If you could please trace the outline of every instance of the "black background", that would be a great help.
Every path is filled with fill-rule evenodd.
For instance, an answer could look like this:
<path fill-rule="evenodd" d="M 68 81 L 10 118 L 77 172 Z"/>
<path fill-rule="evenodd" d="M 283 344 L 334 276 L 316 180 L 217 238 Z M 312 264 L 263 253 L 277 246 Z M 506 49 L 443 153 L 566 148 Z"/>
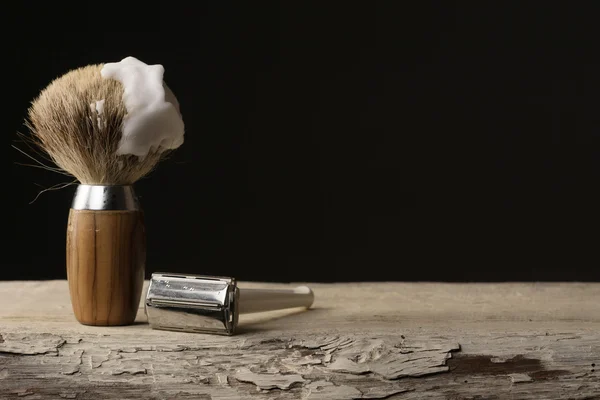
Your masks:
<path fill-rule="evenodd" d="M 186 142 L 152 174 L 135 185 L 146 213 L 148 241 L 147 272 L 166 271 L 236 276 L 240 280 L 301 281 L 427 280 L 432 281 L 600 280 L 598 229 L 600 225 L 600 96 L 598 10 L 581 1 L 570 7 L 567 2 L 389 2 L 204 2 L 145 5 L 134 15 L 91 3 L 84 9 L 68 7 L 45 10 L 24 1 L 11 15 L 13 27 L 4 26 L 4 91 L 2 147 L 5 175 L 2 185 L 3 226 L 1 279 L 65 279 L 64 253 L 67 216 L 74 187 L 44 193 L 30 205 L 40 189 L 68 181 L 61 175 L 17 164 L 30 162 L 10 145 L 24 148 L 17 140 L 30 101 L 55 77 L 85 64 L 116 61 L 131 55 L 147 63 L 165 65 L 165 79 L 179 99 L 186 126 Z"/>

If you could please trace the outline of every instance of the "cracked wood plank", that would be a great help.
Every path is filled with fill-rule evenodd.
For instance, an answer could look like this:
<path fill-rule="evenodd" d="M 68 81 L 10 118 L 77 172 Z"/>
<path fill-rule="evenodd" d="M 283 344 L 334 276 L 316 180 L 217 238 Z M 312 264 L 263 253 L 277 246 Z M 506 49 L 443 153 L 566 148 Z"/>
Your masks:
<path fill-rule="evenodd" d="M 240 322 L 240 335 L 230 337 L 150 330 L 141 311 L 135 325 L 124 327 L 89 327 L 78 324 L 71 315 L 66 281 L 45 282 L 0 282 L 0 399 L 68 398 L 73 399 L 456 399 L 471 398 L 502 399 L 594 399 L 600 396 L 600 284 L 386 284 L 313 284 L 317 300 L 314 310 L 301 312 L 295 310 L 243 316 Z"/>

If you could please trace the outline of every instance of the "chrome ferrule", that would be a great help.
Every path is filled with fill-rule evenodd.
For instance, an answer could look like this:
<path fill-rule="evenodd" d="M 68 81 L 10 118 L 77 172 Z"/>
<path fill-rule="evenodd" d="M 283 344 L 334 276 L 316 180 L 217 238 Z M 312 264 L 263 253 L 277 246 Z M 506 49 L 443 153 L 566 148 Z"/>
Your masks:
<path fill-rule="evenodd" d="M 75 210 L 111 210 L 134 211 L 140 209 L 139 202 L 131 185 L 90 185 L 80 184 L 77 188 L 72 203 L 71 208 Z"/>

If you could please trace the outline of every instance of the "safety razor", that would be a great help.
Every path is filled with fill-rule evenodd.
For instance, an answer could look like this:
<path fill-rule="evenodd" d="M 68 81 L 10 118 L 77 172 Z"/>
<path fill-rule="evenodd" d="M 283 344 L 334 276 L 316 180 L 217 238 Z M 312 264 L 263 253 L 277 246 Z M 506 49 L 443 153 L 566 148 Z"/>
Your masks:
<path fill-rule="evenodd" d="M 308 308 L 313 304 L 314 295 L 310 287 L 302 286 L 291 289 L 262 289 L 238 288 L 235 278 L 184 274 L 164 273 L 153 273 L 146 293 L 145 310 L 149 325 L 154 329 L 177 331 L 233 335 L 237 329 L 239 313 L 252 313 L 302 307 Z"/>

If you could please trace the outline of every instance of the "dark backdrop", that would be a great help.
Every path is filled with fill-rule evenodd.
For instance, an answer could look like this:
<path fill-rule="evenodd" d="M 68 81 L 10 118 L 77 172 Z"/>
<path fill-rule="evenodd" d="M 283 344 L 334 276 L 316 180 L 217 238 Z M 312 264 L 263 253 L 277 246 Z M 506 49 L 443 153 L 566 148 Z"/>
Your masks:
<path fill-rule="evenodd" d="M 186 125 L 185 144 L 136 187 L 147 215 L 148 270 L 230 275 L 243 280 L 292 281 L 413 280 L 507 281 L 514 280 L 600 280 L 598 232 L 600 225 L 600 90 L 597 12 L 581 1 L 570 9 L 567 2 L 320 2 L 208 2 L 147 4 L 136 17 L 89 3 L 87 8 L 42 10 L 26 1 L 10 14 L 15 27 L 4 27 L 3 183 L 2 279 L 65 279 L 64 254 L 66 222 L 74 187 L 45 193 L 29 205 L 41 189 L 67 180 L 61 175 L 17 164 L 29 161 L 10 146 L 19 145 L 15 131 L 27 132 L 22 124 L 29 102 L 52 79 L 70 69 L 91 63 L 117 61 L 129 55 L 166 66 L 165 79 L 178 97 Z"/>

